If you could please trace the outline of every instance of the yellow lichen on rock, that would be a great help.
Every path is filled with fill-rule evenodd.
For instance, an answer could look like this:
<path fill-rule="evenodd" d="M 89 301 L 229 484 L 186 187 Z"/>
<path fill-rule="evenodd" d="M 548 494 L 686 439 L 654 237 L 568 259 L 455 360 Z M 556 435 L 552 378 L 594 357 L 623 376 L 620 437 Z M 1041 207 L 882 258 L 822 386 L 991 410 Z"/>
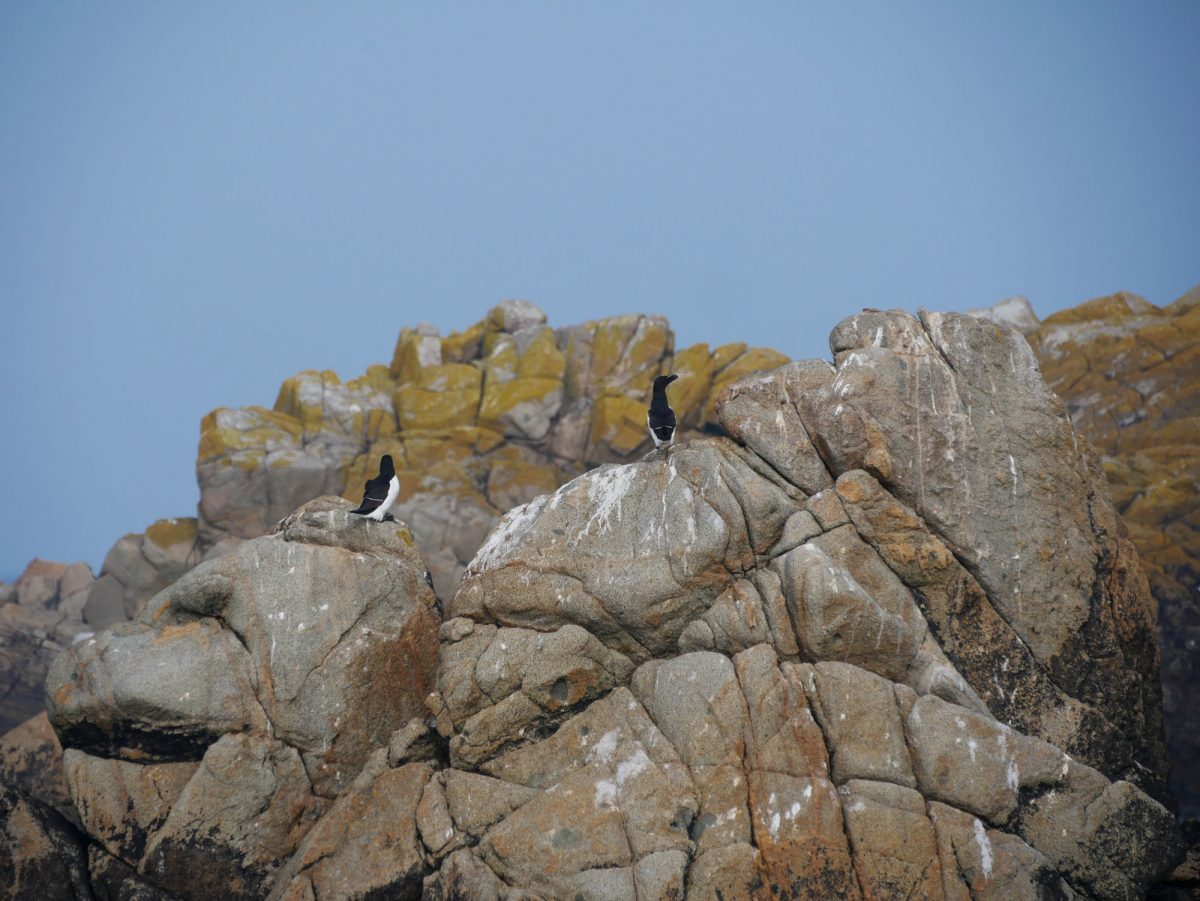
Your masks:
<path fill-rule="evenodd" d="M 197 536 L 197 521 L 193 518 L 169 518 L 159 520 L 148 527 L 144 533 L 145 539 L 161 548 L 170 548 L 177 545 L 190 545 L 194 543 Z"/>
<path fill-rule="evenodd" d="M 396 382 L 402 385 L 417 381 L 422 367 L 437 365 L 442 363 L 442 340 L 429 328 L 423 326 L 416 329 L 404 328 L 399 335 L 389 371 Z"/>
<path fill-rule="evenodd" d="M 556 338 L 552 329 L 544 326 L 525 350 L 518 355 L 516 363 L 516 377 L 521 378 L 534 378 L 549 379 L 561 382 L 564 376 L 566 367 L 564 354 L 557 347 Z"/>
<path fill-rule="evenodd" d="M 256 406 L 242 408 L 217 408 L 202 419 L 197 461 L 201 463 L 243 452 L 262 452 L 274 445 L 288 445 L 298 443 L 302 433 L 301 425 L 295 417 Z"/>
<path fill-rule="evenodd" d="M 594 405 L 588 447 L 589 460 L 602 461 L 626 457 L 644 443 L 648 445 L 651 443 L 646 422 L 646 402 L 621 395 L 614 395 L 599 398 Z"/>
<path fill-rule="evenodd" d="M 417 383 L 403 386 L 395 392 L 394 402 L 400 429 L 406 431 L 469 426 L 474 423 L 480 400 L 482 374 L 476 367 L 464 364 L 450 363 L 422 368 Z"/>
<path fill-rule="evenodd" d="M 481 321 L 462 332 L 453 332 L 448 336 L 441 339 L 441 351 L 443 362 L 448 363 L 464 363 L 479 358 L 481 351 L 481 344 L 485 328 L 485 321 Z"/>
<path fill-rule="evenodd" d="M 297 418 L 305 434 L 320 432 L 324 422 L 324 406 L 321 402 L 327 386 L 341 386 L 341 382 L 336 373 L 330 370 L 319 371 L 307 370 L 285 380 L 280 387 L 274 407 L 274 411 Z"/>
<path fill-rule="evenodd" d="M 714 358 L 707 343 L 699 343 L 686 348 L 675 355 L 671 370 L 680 378 L 669 386 L 669 397 L 680 427 L 697 427 L 710 394 L 715 367 Z"/>
<path fill-rule="evenodd" d="M 524 437 L 536 440 L 544 436 L 561 403 L 563 389 L 561 381 L 545 378 L 520 378 L 498 383 L 489 376 L 484 388 L 483 399 L 479 413 L 479 425 L 502 433 L 511 437 Z"/>
<path fill-rule="evenodd" d="M 505 511 L 527 502 L 540 495 L 554 492 L 557 488 L 574 475 L 550 463 L 534 463 L 523 458 L 516 447 L 501 448 L 489 461 L 490 466 L 487 477 L 486 492 L 489 501 L 499 510 Z"/>

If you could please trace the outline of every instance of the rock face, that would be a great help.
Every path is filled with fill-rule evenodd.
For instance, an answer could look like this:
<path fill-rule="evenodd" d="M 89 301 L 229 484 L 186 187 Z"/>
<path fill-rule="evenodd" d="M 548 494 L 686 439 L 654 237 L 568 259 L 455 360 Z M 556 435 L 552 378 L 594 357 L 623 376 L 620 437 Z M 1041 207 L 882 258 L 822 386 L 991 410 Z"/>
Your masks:
<path fill-rule="evenodd" d="M 846 319 L 831 335 L 834 363 L 804 360 L 743 376 L 687 411 L 694 426 L 713 419 L 726 434 L 692 438 L 624 464 L 634 414 L 620 374 L 661 359 L 653 320 L 635 317 L 611 334 L 598 326 L 550 333 L 536 308 L 509 303 L 470 333 L 442 340 L 425 328 L 403 335 L 389 377 L 413 389 L 395 407 L 414 411 L 443 388 L 479 402 L 436 412 L 461 429 L 504 436 L 523 452 L 601 465 L 517 505 L 489 533 L 440 616 L 413 528 L 349 517 L 350 503 L 330 496 L 306 504 L 263 537 L 244 536 L 152 598 L 137 618 L 76 644 L 55 662 L 47 680 L 47 713 L 64 747 L 64 779 L 86 838 L 74 844 L 37 839 L 62 825 L 31 814 L 12 819 L 6 853 L 19 874 L 53 866 L 111 897 L 356 898 L 1139 898 L 1184 856 L 1166 782 L 1152 597 L 1089 444 L 1078 440 L 1064 404 L 1045 386 L 1029 344 L 1010 328 L 967 316 L 868 312 Z M 486 460 L 488 487 L 502 461 L 490 449 L 405 435 L 402 416 L 371 447 L 397 450 L 467 448 L 456 462 Z M 309 382 L 280 399 L 303 431 L 318 419 Z M 384 421 L 364 399 L 358 417 L 339 417 L 349 448 Z M 323 379 L 320 398 L 338 396 L 339 386 Z"/>
<path fill-rule="evenodd" d="M 42 686 L 46 672 L 54 658 L 87 628 L 82 619 L 82 612 L 93 578 L 91 571 L 84 563 L 65 564 L 35 559 L 15 582 L 0 597 L 0 735 L 42 711 Z"/>
<path fill-rule="evenodd" d="M 1046 381 L 1067 403 L 1075 427 L 1103 454 L 1103 465 L 1116 504 L 1139 551 L 1158 605 L 1168 749 L 1174 762 L 1172 785 L 1185 815 L 1200 816 L 1200 724 L 1191 710 L 1200 675 L 1200 354 L 1200 289 L 1196 289 L 1161 310 L 1138 296 L 1123 293 L 1100 298 L 1049 317 L 1029 337 L 1040 358 Z"/>
<path fill-rule="evenodd" d="M 423 562 L 404 523 L 375 523 L 348 515 L 351 503 L 328 496 L 312 501 L 281 522 L 271 534 L 243 543 L 233 553 L 200 565 L 157 596 L 136 621 L 106 629 L 59 657 L 46 680 L 47 710 L 63 744 L 66 780 L 84 829 L 105 853 L 92 865 L 114 879 L 113 859 L 138 879 L 179 897 L 261 897 L 272 887 L 276 870 L 294 854 L 309 828 L 361 771 L 371 754 L 416 714 L 433 683 L 439 618 Z"/>
<path fill-rule="evenodd" d="M 717 401 L 719 419 L 732 437 L 699 440 L 626 466 L 602 467 L 508 514 L 478 554 L 447 611 L 437 689 L 430 702 L 453 767 L 442 776 L 446 826 L 427 847 L 442 864 L 426 885 L 433 896 L 527 889 L 552 897 L 719 896 L 1037 897 L 1042 892 L 1137 898 L 1182 854 L 1166 795 L 1152 600 L 1086 443 L 1077 443 L 1063 405 L 1044 387 L 1028 344 L 1008 330 L 964 316 L 862 313 L 834 329 L 835 366 L 805 361 L 740 381 Z M 524 790 L 468 830 L 448 790 L 460 770 Z"/>
<path fill-rule="evenodd" d="M 502 513 L 554 489 L 597 463 L 632 460 L 651 447 L 644 418 L 653 377 L 672 368 L 682 376 L 671 391 L 684 433 L 716 426 L 712 405 L 721 388 L 747 372 L 779 365 L 787 359 L 774 351 L 731 343 L 712 350 L 702 343 L 675 353 L 673 334 L 662 317 L 622 316 L 554 330 L 543 312 L 526 301 L 505 301 L 467 331 L 442 338 L 430 325 L 402 331 L 390 366 L 372 366 L 364 376 L 344 383 L 332 372 L 304 372 L 284 382 L 274 408 L 218 409 L 203 420 L 196 475 L 201 489 L 199 535 L 203 551 L 261 535 L 296 507 L 318 494 L 334 493 L 359 501 L 363 483 L 376 474 L 379 457 L 387 452 L 395 459 L 402 489 L 397 515 L 408 522 L 431 571 L 438 596 L 448 601 L 468 563 Z"/>
<path fill-rule="evenodd" d="M 195 518 L 159 520 L 148 527 L 144 533 L 128 534 L 117 541 L 107 554 L 98 577 L 90 587 L 83 610 L 83 616 L 89 627 L 94 630 L 137 617 L 149 599 L 202 560 Z"/>

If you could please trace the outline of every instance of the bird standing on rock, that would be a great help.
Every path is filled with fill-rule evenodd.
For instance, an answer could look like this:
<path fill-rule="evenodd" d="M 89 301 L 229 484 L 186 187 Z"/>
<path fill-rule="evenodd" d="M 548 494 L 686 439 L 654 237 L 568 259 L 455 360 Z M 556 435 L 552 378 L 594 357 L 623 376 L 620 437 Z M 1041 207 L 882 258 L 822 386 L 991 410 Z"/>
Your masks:
<path fill-rule="evenodd" d="M 667 399 L 666 388 L 679 377 L 675 374 L 656 377 L 653 384 L 653 394 L 647 417 L 648 427 L 656 449 L 673 443 L 673 437 L 676 425 L 676 416 Z"/>
<path fill-rule="evenodd" d="M 399 497 L 399 482 L 396 476 L 393 461 L 391 455 L 384 455 L 381 460 L 379 476 L 366 482 L 363 501 L 358 508 L 349 512 L 361 515 L 378 522 L 395 520 L 389 511 Z"/>

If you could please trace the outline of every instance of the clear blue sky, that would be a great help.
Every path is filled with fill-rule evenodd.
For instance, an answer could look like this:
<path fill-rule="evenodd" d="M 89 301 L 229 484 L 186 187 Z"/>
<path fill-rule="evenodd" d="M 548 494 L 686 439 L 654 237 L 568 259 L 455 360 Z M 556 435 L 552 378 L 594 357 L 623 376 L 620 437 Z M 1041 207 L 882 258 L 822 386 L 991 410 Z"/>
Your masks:
<path fill-rule="evenodd" d="M 98 564 L 114 539 L 164 516 L 195 513 L 194 455 L 201 416 L 218 405 L 272 404 L 281 379 L 305 368 L 333 368 L 347 378 L 389 358 L 399 327 L 426 319 L 446 329 L 469 325 L 504 296 L 535 300 L 558 325 L 631 310 L 668 314 L 681 342 L 747 340 L 800 356 L 825 355 L 828 329 L 862 305 L 960 309 L 1027 293 L 1041 315 L 1122 288 L 1168 303 L 1200 280 L 1200 3 L 888 2 L 86 3 L 9 1 L 0 6 L 0 358 L 4 382 L 0 577 L 12 578 L 32 555 Z"/>

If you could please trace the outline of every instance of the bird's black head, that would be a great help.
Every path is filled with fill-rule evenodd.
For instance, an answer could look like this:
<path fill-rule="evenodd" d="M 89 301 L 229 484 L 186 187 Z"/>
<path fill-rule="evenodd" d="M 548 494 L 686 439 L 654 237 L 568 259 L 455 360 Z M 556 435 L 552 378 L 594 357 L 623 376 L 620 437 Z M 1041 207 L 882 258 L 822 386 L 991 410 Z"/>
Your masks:
<path fill-rule="evenodd" d="M 657 376 L 654 381 L 653 388 L 655 393 L 665 392 L 670 383 L 679 377 L 675 374 Z"/>
<path fill-rule="evenodd" d="M 391 455 L 382 455 L 380 466 L 380 474 L 389 479 L 395 475 L 395 470 L 393 460 Z"/>

